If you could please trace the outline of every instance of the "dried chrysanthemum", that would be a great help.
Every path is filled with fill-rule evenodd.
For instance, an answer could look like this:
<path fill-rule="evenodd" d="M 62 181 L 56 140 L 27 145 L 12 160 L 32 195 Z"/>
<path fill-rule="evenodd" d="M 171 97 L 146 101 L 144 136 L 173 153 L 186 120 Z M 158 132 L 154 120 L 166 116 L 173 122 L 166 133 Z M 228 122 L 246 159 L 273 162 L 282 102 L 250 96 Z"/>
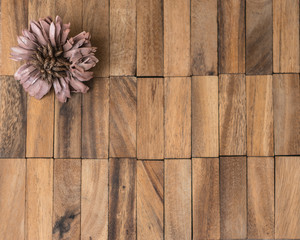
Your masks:
<path fill-rule="evenodd" d="M 31 96 L 40 99 L 47 94 L 53 85 L 57 97 L 60 102 L 66 102 L 70 95 L 70 91 L 78 92 L 87 93 L 88 87 L 81 82 L 90 80 L 93 76 L 93 72 L 87 70 L 95 66 L 98 61 L 95 55 L 96 48 L 92 47 L 90 41 L 91 35 L 87 32 L 83 32 L 72 38 L 67 38 L 70 31 L 70 24 L 63 24 L 61 19 L 58 15 L 55 22 L 49 17 L 35 21 L 31 21 L 29 29 L 23 30 L 23 35 L 17 38 L 19 47 L 12 47 L 11 59 L 18 61 L 24 60 L 27 62 L 19 68 L 14 75 L 16 80 L 19 80 L 23 87 Z"/>

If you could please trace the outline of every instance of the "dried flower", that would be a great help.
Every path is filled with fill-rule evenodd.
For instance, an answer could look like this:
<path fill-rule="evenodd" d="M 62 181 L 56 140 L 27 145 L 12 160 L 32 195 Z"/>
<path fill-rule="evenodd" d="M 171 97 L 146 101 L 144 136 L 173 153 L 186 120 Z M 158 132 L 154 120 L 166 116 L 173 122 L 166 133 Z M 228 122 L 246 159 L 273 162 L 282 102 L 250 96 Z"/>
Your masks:
<path fill-rule="evenodd" d="M 89 33 L 84 31 L 72 38 L 68 39 L 68 35 L 70 31 L 70 24 L 63 24 L 61 19 L 58 15 L 55 22 L 49 17 L 35 21 L 31 21 L 29 29 L 22 30 L 23 36 L 19 36 L 17 39 L 19 47 L 12 47 L 11 59 L 18 61 L 24 60 L 27 62 L 19 68 L 14 75 L 15 79 L 20 81 L 25 91 L 39 100 L 46 94 L 47 94 L 53 85 L 57 97 L 60 102 L 66 102 L 70 95 L 70 89 L 75 92 L 87 93 L 88 87 L 81 82 L 90 80 L 93 76 L 93 72 L 87 70 L 95 66 L 98 61 L 94 54 L 96 50 L 91 44 L 90 39 L 91 37 Z"/>

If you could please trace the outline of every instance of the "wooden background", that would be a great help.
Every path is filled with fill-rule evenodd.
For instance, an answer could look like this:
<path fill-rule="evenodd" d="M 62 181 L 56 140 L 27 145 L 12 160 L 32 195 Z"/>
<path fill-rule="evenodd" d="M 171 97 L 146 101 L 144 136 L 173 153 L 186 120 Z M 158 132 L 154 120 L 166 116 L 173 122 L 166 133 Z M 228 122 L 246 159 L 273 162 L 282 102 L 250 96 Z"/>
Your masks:
<path fill-rule="evenodd" d="M 0 139 L 0 240 L 48 240 L 52 239 L 121 240 L 283 239 L 300 239 L 300 112 L 299 51 L 299 0 L 109 0 L 13 0 L 1 0 Z M 64 105 L 55 100 L 53 91 L 40 101 L 26 95 L 18 83 L 12 77 L 19 64 L 9 60 L 10 47 L 16 44 L 16 38 L 27 25 L 29 20 L 60 14 L 65 22 L 71 22 L 71 37 L 83 30 L 91 32 L 93 45 L 99 48 L 97 54 L 100 61 L 94 71 L 96 76 L 89 84 L 90 90 L 86 95 L 76 94 Z"/>

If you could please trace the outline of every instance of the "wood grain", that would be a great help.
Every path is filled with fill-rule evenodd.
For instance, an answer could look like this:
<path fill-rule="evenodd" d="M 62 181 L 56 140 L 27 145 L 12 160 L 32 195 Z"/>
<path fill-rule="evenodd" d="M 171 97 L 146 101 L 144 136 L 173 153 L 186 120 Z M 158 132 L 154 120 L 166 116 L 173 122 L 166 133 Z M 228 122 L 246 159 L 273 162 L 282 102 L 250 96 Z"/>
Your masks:
<path fill-rule="evenodd" d="M 219 116 L 220 120 L 219 124 L 220 128 L 220 155 L 246 155 L 246 91 L 245 76 L 243 75 L 240 74 L 236 75 L 220 75 L 219 80 Z"/>
<path fill-rule="evenodd" d="M 246 157 L 220 157 L 220 184 L 221 218 L 221 239 L 245 239 L 247 235 L 247 217 L 246 194 Z"/>
<path fill-rule="evenodd" d="M 192 170 L 193 174 L 192 178 L 193 192 L 193 239 L 220 239 L 220 204 L 219 181 L 219 158 L 192 158 Z"/>
<path fill-rule="evenodd" d="M 52 240 L 52 233 L 53 191 L 53 159 L 40 159 L 36 158 L 34 159 L 27 159 L 27 166 L 26 189 L 26 197 L 27 235 L 26 239 L 35 240 Z"/>
<path fill-rule="evenodd" d="M 248 194 L 248 239 L 274 239 L 274 157 L 249 157 L 247 166 Z"/>
<path fill-rule="evenodd" d="M 165 78 L 164 85 L 165 118 L 165 158 L 191 158 L 191 79 L 188 77 L 181 77 L 175 78 Z"/>
<path fill-rule="evenodd" d="M 300 86 L 299 74 L 289 74 L 283 75 L 279 74 L 273 76 L 274 120 L 275 147 L 275 155 L 299 155 L 300 153 Z"/>
<path fill-rule="evenodd" d="M 165 161 L 165 227 L 165 240 L 178 239 L 192 240 L 191 227 L 191 163 L 191 159 L 169 159 Z"/>
<path fill-rule="evenodd" d="M 51 0 L 28 0 L 28 24 L 31 20 L 35 20 L 37 21 L 41 18 L 45 18 L 45 17 L 49 16 L 53 18 L 55 14 L 55 1 Z"/>
<path fill-rule="evenodd" d="M 218 115 L 218 77 L 214 76 L 207 76 L 199 77 L 194 76 L 192 79 L 192 157 L 219 157 L 219 146 Z"/>
<path fill-rule="evenodd" d="M 217 0 L 192 0 L 191 3 L 191 61 L 192 75 L 218 75 L 218 35 L 217 12 Z"/>
<path fill-rule="evenodd" d="M 274 156 L 273 131 L 273 111 L 272 80 L 272 76 L 247 76 L 246 79 L 247 103 L 247 156 Z"/>
<path fill-rule="evenodd" d="M 299 210 L 300 206 L 300 174 L 299 176 L 300 168 L 300 157 L 276 157 L 276 171 L 275 184 L 276 182 L 275 193 L 275 239 L 300 239 L 300 214 Z"/>
<path fill-rule="evenodd" d="M 164 76 L 189 76 L 191 71 L 190 70 L 190 0 L 164 0 L 164 65 Z"/>
<path fill-rule="evenodd" d="M 139 240 L 149 240 L 147 239 L 163 240 L 164 226 L 164 220 L 163 216 L 164 208 L 163 209 L 164 201 L 164 161 L 138 161 L 137 166 L 137 235 Z"/>
<path fill-rule="evenodd" d="M 109 146 L 110 152 L 109 153 L 110 157 L 136 157 L 136 111 L 137 107 L 136 98 L 136 78 L 132 77 L 112 77 L 110 80 L 110 148 Z"/>
<path fill-rule="evenodd" d="M 137 143 L 137 153 L 138 159 L 164 159 L 164 79 L 160 78 L 139 78 L 137 86 Z"/>
<path fill-rule="evenodd" d="M 136 240 L 136 159 L 122 158 L 124 159 L 112 158 L 109 161 L 109 231 L 108 240 Z"/>
<path fill-rule="evenodd" d="M 273 35 L 272 0 L 247 0 L 246 3 L 246 74 L 272 74 L 272 70 L 273 66 L 272 59 L 273 58 L 272 54 L 273 46 L 272 47 Z"/>
<path fill-rule="evenodd" d="M 219 73 L 245 73 L 245 0 L 228 0 L 224 1 L 220 0 L 218 2 L 218 9 L 219 13 L 218 17 L 219 25 Z"/>
<path fill-rule="evenodd" d="M 164 68 L 163 43 L 163 0 L 137 0 L 137 76 L 163 76 L 164 72 Z"/>
<path fill-rule="evenodd" d="M 1 76 L 0 79 L 0 157 L 4 158 L 6 157 L 8 158 L 25 157 L 26 126 L 26 95 L 23 90 L 21 86 L 13 77 L 5 76 Z"/>
<path fill-rule="evenodd" d="M 82 160 L 82 180 L 81 203 L 81 240 L 100 239 L 107 239 L 108 235 L 108 160 L 103 159 L 99 160 L 89 159 L 90 160 Z"/>
<path fill-rule="evenodd" d="M 299 72 L 299 12 L 299 0 L 283 0 L 279 1 L 273 1 L 273 72 L 278 73 L 294 73 Z"/>
<path fill-rule="evenodd" d="M 1 238 L 6 240 L 25 239 L 25 228 L 24 224 L 25 220 L 25 190 L 26 168 L 26 159 L 0 159 L 0 200 L 0 228 Z"/>
<path fill-rule="evenodd" d="M 81 159 L 55 159 L 54 164 L 54 189 L 53 212 L 53 231 L 52 229 L 53 236 L 53 240 L 68 239 L 80 240 L 80 227 L 81 211 L 80 207 L 81 191 Z"/>
<path fill-rule="evenodd" d="M 109 78 L 95 78 L 89 83 L 90 89 L 87 93 L 82 96 L 82 158 L 108 158 L 109 119 Z"/>

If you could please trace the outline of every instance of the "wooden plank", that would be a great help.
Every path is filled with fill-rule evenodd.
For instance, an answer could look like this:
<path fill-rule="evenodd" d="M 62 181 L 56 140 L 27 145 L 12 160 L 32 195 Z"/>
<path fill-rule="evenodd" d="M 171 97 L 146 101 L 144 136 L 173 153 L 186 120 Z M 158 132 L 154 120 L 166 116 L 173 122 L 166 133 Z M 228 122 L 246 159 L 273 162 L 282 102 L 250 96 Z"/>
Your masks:
<path fill-rule="evenodd" d="M 194 76 L 192 79 L 192 157 L 219 157 L 219 149 L 218 108 L 218 76 L 208 76 L 198 77 Z"/>
<path fill-rule="evenodd" d="M 164 222 L 163 216 L 164 194 L 164 161 L 138 161 L 137 166 L 137 235 L 139 240 L 149 240 L 147 239 L 163 240 Z"/>
<path fill-rule="evenodd" d="M 29 0 L 28 3 L 28 23 L 33 20 L 37 21 L 41 18 L 44 18 L 48 16 L 53 17 L 54 17 L 55 13 L 55 1 L 51 0 L 43 0 L 42 2 L 38 0 Z"/>
<path fill-rule="evenodd" d="M 177 78 L 165 78 L 164 85 L 165 116 L 165 158 L 191 158 L 191 78 L 187 77 L 179 77 Z"/>
<path fill-rule="evenodd" d="M 248 239 L 274 239 L 274 161 L 273 157 L 249 157 L 247 167 L 248 175 L 247 173 L 248 185 Z"/>
<path fill-rule="evenodd" d="M 80 217 L 81 211 L 80 207 L 81 191 L 81 159 L 55 159 L 54 164 L 54 185 L 53 220 L 53 240 L 64 239 L 80 240 Z"/>
<path fill-rule="evenodd" d="M 190 0 L 164 0 L 164 65 L 164 76 L 190 76 Z"/>
<path fill-rule="evenodd" d="M 111 158 L 109 161 L 109 231 L 108 240 L 136 240 L 136 159 L 130 159 L 122 158 L 124 159 Z"/>
<path fill-rule="evenodd" d="M 82 96 L 82 158 L 108 158 L 108 145 L 109 123 L 109 78 L 96 78 L 89 83 L 90 89 L 87 93 Z"/>
<path fill-rule="evenodd" d="M 274 156 L 273 131 L 273 107 L 272 84 L 272 76 L 247 76 L 246 79 L 247 103 L 247 156 Z"/>
<path fill-rule="evenodd" d="M 25 190 L 26 168 L 26 159 L 0 159 L 0 200 L 0 228 L 1 238 L 8 240 L 21 239 L 25 239 L 25 228 L 24 224 L 25 220 Z"/>
<path fill-rule="evenodd" d="M 300 214 L 299 210 L 300 206 L 300 184 L 299 186 L 300 178 L 299 172 L 300 170 L 300 157 L 276 157 L 275 184 L 276 184 L 275 191 L 275 239 L 300 239 Z"/>
<path fill-rule="evenodd" d="M 245 0 L 228 0 L 226 1 L 218 1 L 218 9 L 219 13 L 218 17 L 219 23 L 219 73 L 245 73 Z"/>
<path fill-rule="evenodd" d="M 26 94 L 19 83 L 12 77 L 6 76 L 1 76 L 0 79 L 0 157 L 4 158 L 5 157 L 12 158 L 21 157 L 25 157 L 25 151 L 26 129 Z"/>
<path fill-rule="evenodd" d="M 246 195 L 246 157 L 220 157 L 220 184 L 221 218 L 221 239 L 245 239 L 247 236 L 247 218 Z"/>
<path fill-rule="evenodd" d="M 236 75 L 220 75 L 219 80 L 219 101 L 220 133 L 220 155 L 246 155 L 246 97 L 245 76 L 241 74 Z"/>
<path fill-rule="evenodd" d="M 110 75 L 115 76 L 122 76 L 135 75 L 136 71 L 136 0 L 111 0 L 110 3 Z"/>
<path fill-rule="evenodd" d="M 164 59 L 163 52 L 163 0 L 137 0 L 137 76 L 163 76 L 164 69 L 163 68 L 163 63 Z"/>
<path fill-rule="evenodd" d="M 273 72 L 278 73 L 286 73 L 299 72 L 299 7 L 299 0 L 283 0 L 279 1 L 273 1 Z"/>
<path fill-rule="evenodd" d="M 300 131 L 299 133 L 300 125 L 300 82 L 298 74 L 286 74 L 284 75 L 274 75 L 273 79 L 274 119 L 275 148 L 275 155 L 300 155 Z"/>
<path fill-rule="evenodd" d="M 164 92 L 164 79 L 160 78 L 139 78 L 137 86 L 137 130 L 137 153 L 138 159 L 164 159 Z"/>
<path fill-rule="evenodd" d="M 132 77 L 112 77 L 110 80 L 110 148 L 109 146 L 110 152 L 109 153 L 110 157 L 136 157 L 136 107 L 136 78 Z"/>
<path fill-rule="evenodd" d="M 82 181 L 81 204 L 81 240 L 90 239 L 107 239 L 108 235 L 108 160 L 103 159 L 99 160 L 82 160 Z"/>
<path fill-rule="evenodd" d="M 191 3 L 191 61 L 192 75 L 218 75 L 218 56 L 217 52 L 218 48 L 218 35 L 217 12 L 217 0 L 192 0 Z"/>
<path fill-rule="evenodd" d="M 255 75 L 256 74 L 272 74 L 273 62 L 272 63 L 273 56 L 272 58 L 273 45 L 272 47 L 273 35 L 272 0 L 263 0 L 259 1 L 255 0 L 247 0 L 246 3 L 246 73 Z"/>
<path fill-rule="evenodd" d="M 53 202 L 53 159 L 36 159 L 27 159 L 26 198 L 27 231 L 27 239 L 35 239 L 52 240 L 52 216 L 53 208 L 52 210 Z"/>
<path fill-rule="evenodd" d="M 193 175 L 192 179 L 193 185 L 193 239 L 220 239 L 220 210 L 219 175 L 219 158 L 192 158 L 192 169 Z"/>

